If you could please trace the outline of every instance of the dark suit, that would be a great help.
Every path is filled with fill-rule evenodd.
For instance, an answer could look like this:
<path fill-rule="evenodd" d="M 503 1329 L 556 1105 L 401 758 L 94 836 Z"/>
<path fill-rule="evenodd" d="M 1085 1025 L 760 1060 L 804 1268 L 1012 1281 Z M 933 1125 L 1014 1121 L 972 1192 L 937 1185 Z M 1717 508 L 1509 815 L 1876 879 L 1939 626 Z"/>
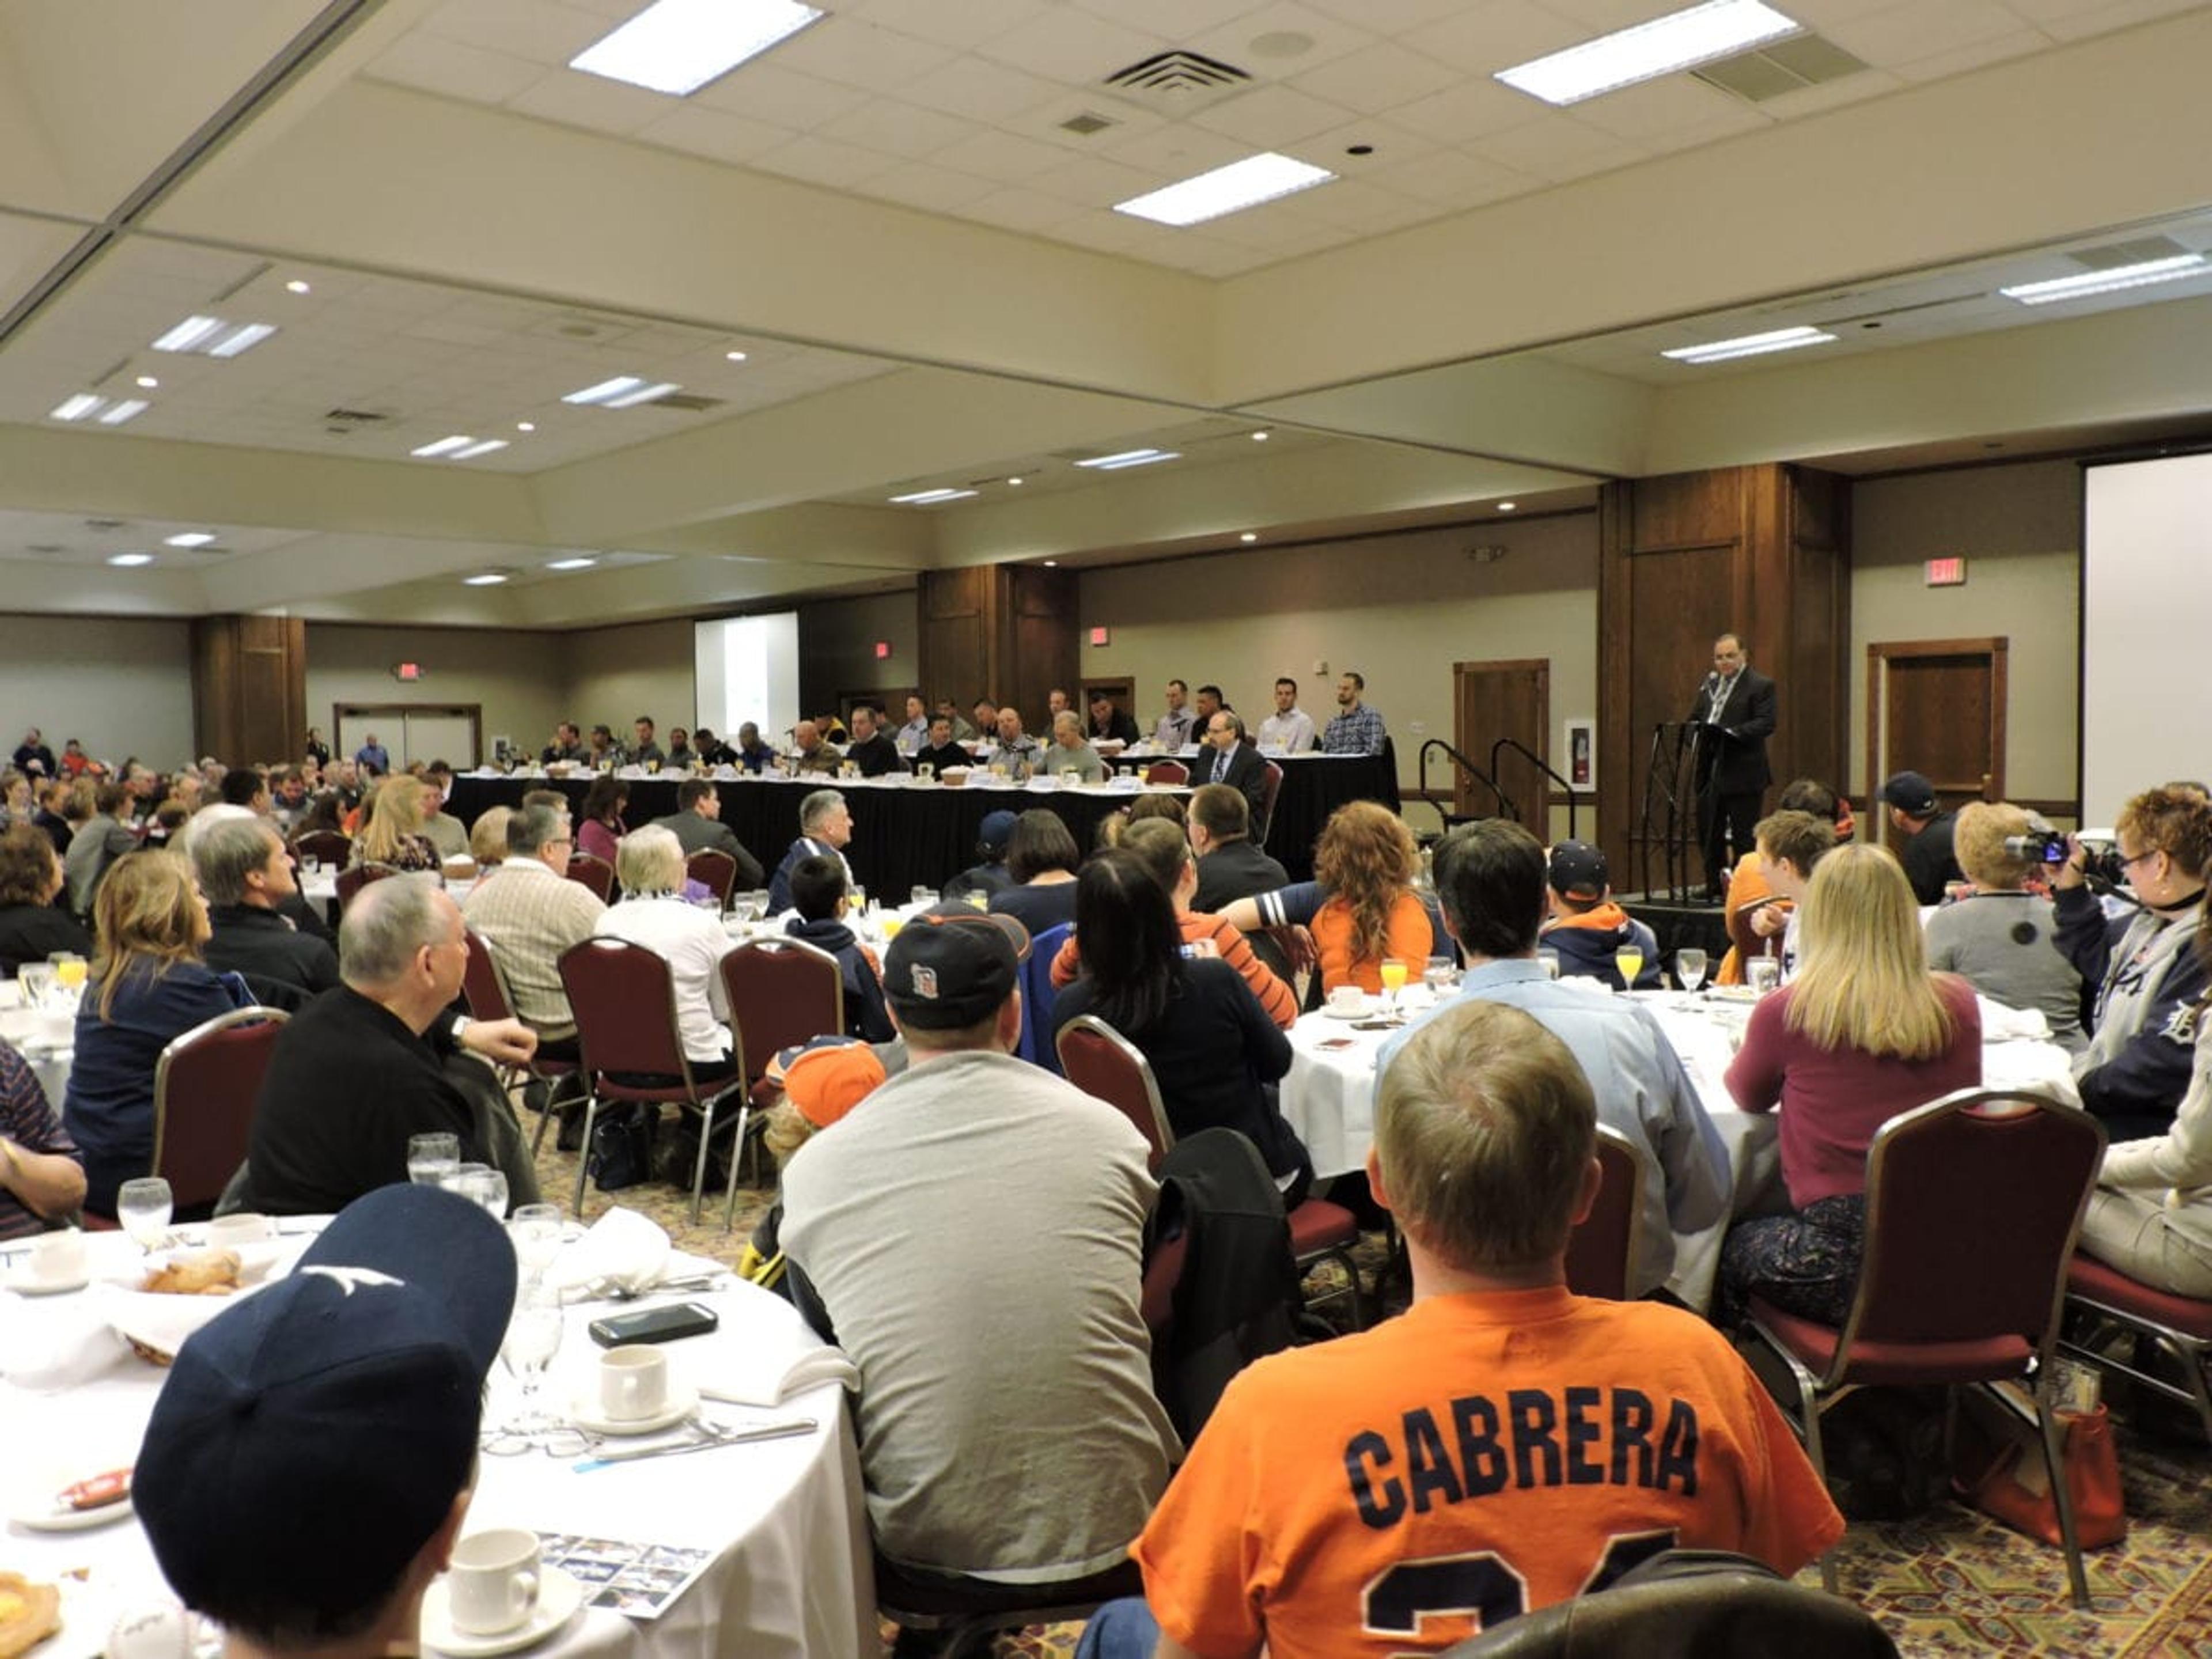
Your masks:
<path fill-rule="evenodd" d="M 1208 743 L 1197 757 L 1187 763 L 1190 771 L 1190 782 L 1194 787 L 1218 781 L 1237 788 L 1244 795 L 1250 808 L 1255 830 L 1261 826 L 1267 775 L 1267 763 L 1252 745 L 1241 742 L 1230 752 L 1226 774 L 1217 779 L 1216 772 L 1220 753 Z"/>
<path fill-rule="evenodd" d="M 1709 676 L 1694 698 L 1686 719 L 1701 724 L 1696 734 L 1695 775 L 1698 787 L 1700 839 L 1705 855 L 1708 892 L 1717 896 L 1725 887 L 1729 847 L 1739 860 L 1754 851 L 1753 830 L 1771 775 L 1765 743 L 1778 725 L 1775 682 L 1747 665 L 1738 672 L 1716 717 L 1711 702 L 1718 681 Z"/>
<path fill-rule="evenodd" d="M 763 887 L 767 877 L 763 865 L 738 840 L 728 826 L 694 811 L 685 810 L 653 822 L 676 836 L 687 858 L 705 849 L 723 852 L 736 862 L 735 890 L 744 893 Z"/>
<path fill-rule="evenodd" d="M 1197 860 L 1198 884 L 1190 907 L 1196 912 L 1217 912 L 1237 900 L 1276 890 L 1290 884 L 1285 866 L 1246 839 L 1218 845 Z"/>

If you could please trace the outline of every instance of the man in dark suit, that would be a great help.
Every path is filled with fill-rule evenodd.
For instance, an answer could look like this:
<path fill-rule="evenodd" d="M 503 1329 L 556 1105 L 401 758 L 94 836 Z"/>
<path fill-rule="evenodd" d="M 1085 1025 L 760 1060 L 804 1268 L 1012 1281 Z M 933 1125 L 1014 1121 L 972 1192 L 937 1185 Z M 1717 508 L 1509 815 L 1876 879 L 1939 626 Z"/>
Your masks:
<path fill-rule="evenodd" d="M 1695 771 L 1708 899 L 1718 902 L 1725 890 L 1731 846 L 1735 860 L 1752 855 L 1755 848 L 1754 827 L 1760 815 L 1764 791 L 1772 780 L 1765 742 L 1777 728 L 1776 684 L 1751 667 L 1739 635 L 1725 632 L 1714 641 L 1712 670 L 1698 690 L 1686 718 L 1696 726 Z"/>
<path fill-rule="evenodd" d="M 1195 785 L 1219 782 L 1237 789 L 1244 796 L 1255 822 L 1262 812 L 1267 778 L 1267 763 L 1254 747 L 1244 741 L 1245 731 L 1241 716 L 1224 708 L 1213 713 L 1205 729 L 1201 753 L 1190 763 L 1191 782 Z"/>
<path fill-rule="evenodd" d="M 1194 791 L 1188 809 L 1187 832 L 1197 860 L 1198 885 L 1190 907 L 1195 911 L 1213 913 L 1238 899 L 1252 897 L 1290 884 L 1283 865 L 1251 843 L 1249 807 L 1243 796 L 1230 786 L 1205 785 Z"/>
<path fill-rule="evenodd" d="M 703 778 L 690 778 L 679 784 L 677 793 L 678 812 L 653 822 L 674 833 L 686 856 L 705 850 L 719 851 L 731 857 L 736 864 L 734 890 L 746 893 L 763 886 L 767 876 L 760 861 L 738 841 L 733 832 L 720 822 L 720 797 L 714 783 Z"/>

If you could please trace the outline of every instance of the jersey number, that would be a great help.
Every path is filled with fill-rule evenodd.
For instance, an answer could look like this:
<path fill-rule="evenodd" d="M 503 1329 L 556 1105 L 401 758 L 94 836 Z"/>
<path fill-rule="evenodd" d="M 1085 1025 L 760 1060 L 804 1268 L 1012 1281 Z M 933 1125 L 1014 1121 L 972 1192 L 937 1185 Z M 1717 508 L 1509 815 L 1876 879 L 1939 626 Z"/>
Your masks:
<path fill-rule="evenodd" d="M 1526 1611 L 1527 1580 L 1496 1551 L 1401 1561 L 1372 1580 L 1364 1590 L 1363 1626 L 1369 1633 L 1417 1638 L 1423 1620 L 1431 1617 L 1472 1616 L 1478 1630 L 1488 1630 Z M 1673 1529 L 1613 1535 L 1577 1594 L 1603 1589 L 1642 1562 L 1675 1545 Z"/>

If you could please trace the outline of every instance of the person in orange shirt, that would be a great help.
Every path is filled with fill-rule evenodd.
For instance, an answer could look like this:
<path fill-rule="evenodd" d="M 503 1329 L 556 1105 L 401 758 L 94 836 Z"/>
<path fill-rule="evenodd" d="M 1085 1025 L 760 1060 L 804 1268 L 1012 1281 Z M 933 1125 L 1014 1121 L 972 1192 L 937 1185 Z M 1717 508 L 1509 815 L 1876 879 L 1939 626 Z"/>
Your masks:
<path fill-rule="evenodd" d="M 1740 1551 L 1790 1575 L 1836 1542 L 1844 1523 L 1769 1395 L 1717 1330 L 1679 1307 L 1580 1298 L 1565 1288 L 1565 1246 L 1598 1192 L 1593 1094 L 1567 1048 L 1527 1013 L 1478 1000 L 1437 1016 L 1406 1044 L 1382 1078 L 1367 1174 L 1376 1201 L 1395 1211 L 1407 1246 L 1415 1299 L 1407 1314 L 1361 1334 L 1263 1358 L 1233 1380 L 1131 1553 L 1143 1571 L 1146 1599 L 1103 1609 L 1090 1639 L 1100 1658 L 1216 1659 L 1371 1659 L 1441 1650 L 1522 1613 L 1601 1588 L 1648 1557 L 1674 1547 Z"/>
<path fill-rule="evenodd" d="M 1746 914 L 1775 896 L 1758 856 L 1741 858 L 1734 867 L 1725 900 L 1724 920 L 1732 942 L 1711 981 L 1717 985 L 1737 985 L 1745 982 L 1741 941 L 1750 931 L 1751 924 Z M 1855 817 L 1849 800 L 1812 779 L 1802 778 L 1785 787 L 1778 799 L 1776 811 L 1800 811 L 1833 823 L 1835 846 L 1848 843 L 1855 836 Z M 1780 907 L 1785 917 L 1791 906 L 1786 903 Z"/>

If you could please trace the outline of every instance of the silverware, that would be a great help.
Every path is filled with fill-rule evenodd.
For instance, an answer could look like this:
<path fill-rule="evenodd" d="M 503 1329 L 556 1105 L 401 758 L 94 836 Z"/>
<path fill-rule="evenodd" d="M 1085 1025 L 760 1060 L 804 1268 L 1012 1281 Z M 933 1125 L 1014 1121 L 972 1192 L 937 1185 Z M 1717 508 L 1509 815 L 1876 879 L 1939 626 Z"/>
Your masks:
<path fill-rule="evenodd" d="M 811 1434 L 818 1425 L 815 1419 L 799 1419 L 737 1428 L 720 1425 L 702 1419 L 692 1424 L 693 1437 L 676 1443 L 621 1447 L 595 1446 L 591 1456 L 572 1466 L 578 1474 L 619 1463 L 684 1455 L 719 1447 Z"/>

